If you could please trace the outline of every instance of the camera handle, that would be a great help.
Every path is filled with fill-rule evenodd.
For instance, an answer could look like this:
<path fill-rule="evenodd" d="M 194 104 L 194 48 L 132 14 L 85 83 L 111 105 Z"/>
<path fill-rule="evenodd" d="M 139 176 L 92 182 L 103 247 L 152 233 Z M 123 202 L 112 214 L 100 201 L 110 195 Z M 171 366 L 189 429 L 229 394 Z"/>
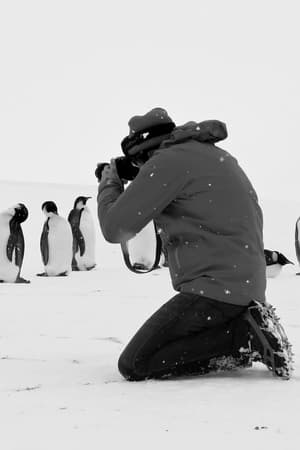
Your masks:
<path fill-rule="evenodd" d="M 151 268 L 147 269 L 139 269 L 135 267 L 131 264 L 128 247 L 128 241 L 125 241 L 121 243 L 121 247 L 124 260 L 125 263 L 128 269 L 133 272 L 138 274 L 143 273 L 147 273 L 157 268 L 160 260 L 162 248 L 162 244 L 161 239 L 157 230 L 156 224 L 154 223 L 155 234 L 156 240 L 156 244 L 155 259 L 153 264 Z"/>

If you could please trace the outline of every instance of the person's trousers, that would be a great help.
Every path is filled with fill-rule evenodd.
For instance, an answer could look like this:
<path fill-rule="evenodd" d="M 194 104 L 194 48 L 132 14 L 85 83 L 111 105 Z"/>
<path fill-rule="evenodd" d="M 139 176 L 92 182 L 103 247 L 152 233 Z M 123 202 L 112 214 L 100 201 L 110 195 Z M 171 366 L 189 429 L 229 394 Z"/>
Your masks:
<path fill-rule="evenodd" d="M 240 357 L 239 349 L 248 345 L 248 324 L 241 318 L 247 307 L 225 303 L 205 297 L 187 293 L 178 293 L 151 316 L 138 331 L 131 340 L 120 356 L 118 364 L 120 373 L 129 381 L 137 381 L 146 379 L 202 373 L 211 358 L 226 356 Z"/>

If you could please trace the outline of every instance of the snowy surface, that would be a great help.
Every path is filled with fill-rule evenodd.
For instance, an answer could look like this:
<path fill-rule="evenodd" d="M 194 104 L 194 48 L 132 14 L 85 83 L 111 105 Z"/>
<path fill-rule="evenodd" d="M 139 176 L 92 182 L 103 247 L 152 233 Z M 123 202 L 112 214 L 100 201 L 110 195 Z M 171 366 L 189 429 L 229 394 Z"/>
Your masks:
<path fill-rule="evenodd" d="M 300 340 L 300 277 L 295 276 L 297 267 L 287 266 L 278 278 L 268 281 L 268 299 L 277 309 L 294 348 L 295 356 L 295 373 L 290 381 L 276 380 L 261 364 L 242 371 L 168 381 L 151 381 L 132 383 L 124 381 L 117 370 L 118 356 L 132 335 L 148 316 L 173 295 L 167 268 L 143 275 L 134 275 L 126 269 L 122 260 L 119 246 L 105 243 L 99 231 L 97 246 L 97 269 L 90 272 L 73 273 L 67 278 L 39 278 L 34 275 L 42 269 L 39 251 L 39 239 L 44 219 L 40 206 L 44 200 L 55 200 L 61 214 L 67 216 L 77 195 L 92 195 L 90 206 L 96 218 L 96 186 L 60 186 L 56 185 L 0 183 L 1 191 L 0 210 L 19 202 L 24 202 L 30 211 L 29 219 L 23 225 L 26 247 L 23 276 L 32 280 L 30 285 L 1 284 L 0 289 L 1 314 L 0 319 L 0 448 L 4 450 L 41 450 L 158 449 L 204 448 L 215 449 L 298 449 L 300 436 L 299 420 L 300 400 L 299 352 Z M 265 219 L 265 247 L 281 251 L 295 262 L 294 241 L 294 224 L 300 213 L 300 203 L 264 201 Z"/>

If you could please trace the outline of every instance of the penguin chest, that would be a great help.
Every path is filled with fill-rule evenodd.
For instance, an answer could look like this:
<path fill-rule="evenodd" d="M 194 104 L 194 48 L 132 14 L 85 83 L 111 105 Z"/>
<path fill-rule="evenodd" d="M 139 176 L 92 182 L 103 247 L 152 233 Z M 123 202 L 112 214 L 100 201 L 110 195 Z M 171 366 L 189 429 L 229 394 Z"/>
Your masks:
<path fill-rule="evenodd" d="M 8 261 L 7 255 L 6 250 L 7 252 L 7 245 L 10 234 L 9 222 L 2 217 L 0 217 L 0 259 L 1 263 Z"/>
<path fill-rule="evenodd" d="M 90 212 L 84 211 L 82 213 L 80 222 L 79 227 L 85 242 L 85 252 L 86 254 L 94 251 L 95 241 L 95 230 L 93 220 L 91 216 Z"/>
<path fill-rule="evenodd" d="M 266 268 L 266 274 L 267 278 L 273 278 L 277 277 L 280 273 L 282 269 L 282 265 L 278 264 L 271 264 L 273 265 L 268 265 Z"/>
<path fill-rule="evenodd" d="M 69 268 L 72 258 L 72 233 L 71 228 L 68 222 L 64 219 L 55 217 L 49 221 L 48 245 L 49 249 L 49 260 L 47 266 L 56 267 L 60 270 L 63 268 Z"/>

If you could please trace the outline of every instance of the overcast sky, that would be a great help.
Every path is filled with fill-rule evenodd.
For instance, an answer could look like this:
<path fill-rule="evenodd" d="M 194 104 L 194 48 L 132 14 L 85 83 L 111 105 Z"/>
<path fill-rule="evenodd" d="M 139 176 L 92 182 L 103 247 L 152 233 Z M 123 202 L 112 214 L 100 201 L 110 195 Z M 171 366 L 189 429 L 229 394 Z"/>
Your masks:
<path fill-rule="evenodd" d="M 153 107 L 160 106 L 166 108 L 175 122 L 181 124 L 190 120 L 200 121 L 214 118 L 227 122 L 229 137 L 222 146 L 236 157 L 254 184 L 259 196 L 300 197 L 300 149 L 298 143 L 298 134 L 300 118 L 299 10 L 298 1 L 255 0 L 249 1 L 230 0 L 136 1 L 10 0 L 1 3 L 0 18 L 0 146 L 1 152 L 0 179 L 91 184 L 95 182 L 94 171 L 96 163 L 121 154 L 120 142 L 128 130 L 127 122 L 132 115 L 143 114 Z"/>

